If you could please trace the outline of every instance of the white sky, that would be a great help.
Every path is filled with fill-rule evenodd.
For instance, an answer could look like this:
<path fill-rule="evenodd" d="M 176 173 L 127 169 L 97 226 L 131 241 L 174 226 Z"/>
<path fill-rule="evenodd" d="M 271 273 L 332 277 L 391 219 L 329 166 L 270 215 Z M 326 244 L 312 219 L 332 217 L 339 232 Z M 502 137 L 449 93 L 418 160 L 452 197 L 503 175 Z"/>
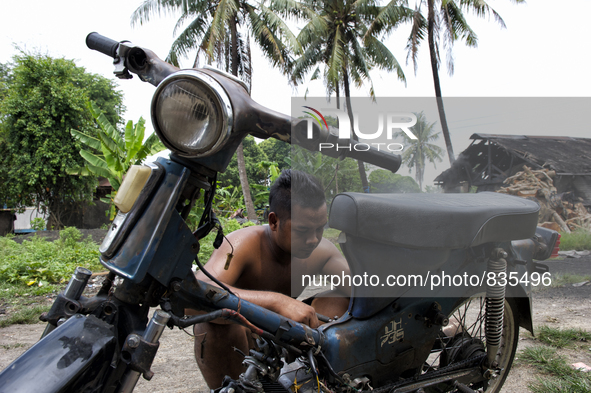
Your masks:
<path fill-rule="evenodd" d="M 591 86 L 589 44 L 591 28 L 587 18 L 591 13 L 591 0 L 556 1 L 542 0 L 517 5 L 508 0 L 490 0 L 489 4 L 495 8 L 505 20 L 508 29 L 501 29 L 496 22 L 480 19 L 468 14 L 468 21 L 478 35 L 479 47 L 475 49 L 457 43 L 454 49 L 455 73 L 451 78 L 444 67 L 440 73 L 443 97 L 591 97 Z M 38 51 L 57 57 L 72 59 L 89 71 L 113 79 L 111 59 L 84 46 L 87 33 L 95 31 L 116 40 L 129 40 L 135 44 L 151 49 L 164 59 L 173 40 L 174 16 L 155 18 L 144 26 L 131 28 L 130 15 L 142 2 L 137 0 L 105 0 L 101 1 L 71 0 L 23 0 L 16 2 L 3 2 L 0 17 L 0 62 L 7 62 L 17 53 L 14 44 L 29 51 Z M 385 42 L 403 66 L 407 79 L 406 86 L 389 73 L 374 71 L 372 76 L 377 97 L 392 96 L 432 97 L 434 93 L 427 48 L 422 46 L 418 70 L 415 77 L 411 64 L 407 65 L 405 47 L 409 27 L 402 27 Z M 325 90 L 320 80 L 294 90 L 280 72 L 269 67 L 253 43 L 253 98 L 261 104 L 278 111 L 289 113 L 291 96 L 303 96 L 308 87 L 310 96 L 324 96 Z M 154 87 L 135 79 L 119 82 L 127 109 L 124 119 L 137 121 L 140 116 L 149 119 L 149 106 Z M 471 130 L 464 124 L 449 123 L 456 157 L 470 142 L 467 137 L 473 132 L 485 132 L 480 129 Z M 591 138 L 589 127 L 569 126 L 564 130 L 542 132 L 547 135 L 556 134 Z M 431 184 L 432 178 L 446 168 L 446 160 L 426 175 L 425 184 Z M 367 85 L 353 94 L 360 97 L 367 96 L 369 89 Z M 187 59 L 182 65 L 189 68 L 193 59 Z M 586 113 L 565 116 L 582 118 Z M 408 175 L 408 169 L 401 169 L 400 174 Z M 556 117 L 564 117 L 564 113 L 557 113 Z"/>

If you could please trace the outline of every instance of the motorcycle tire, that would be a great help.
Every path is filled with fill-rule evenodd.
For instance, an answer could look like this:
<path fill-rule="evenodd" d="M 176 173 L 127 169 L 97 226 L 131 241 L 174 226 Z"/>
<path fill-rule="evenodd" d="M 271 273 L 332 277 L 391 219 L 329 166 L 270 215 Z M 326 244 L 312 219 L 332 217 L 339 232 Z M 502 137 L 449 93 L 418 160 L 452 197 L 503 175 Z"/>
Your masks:
<path fill-rule="evenodd" d="M 486 354 L 485 319 L 485 294 L 479 294 L 463 299 L 457 302 L 449 316 L 449 325 L 443 328 L 437 343 L 422 372 L 436 371 L 442 368 L 478 355 Z M 501 341 L 496 357 L 497 367 L 502 370 L 500 374 L 490 379 L 486 384 L 482 382 L 473 383 L 468 386 L 477 392 L 490 393 L 499 393 L 507 377 L 512 365 L 516 352 L 519 334 L 519 317 L 515 302 L 511 299 L 505 299 L 503 326 Z M 436 391 L 456 391 L 455 387 L 438 385 Z"/>

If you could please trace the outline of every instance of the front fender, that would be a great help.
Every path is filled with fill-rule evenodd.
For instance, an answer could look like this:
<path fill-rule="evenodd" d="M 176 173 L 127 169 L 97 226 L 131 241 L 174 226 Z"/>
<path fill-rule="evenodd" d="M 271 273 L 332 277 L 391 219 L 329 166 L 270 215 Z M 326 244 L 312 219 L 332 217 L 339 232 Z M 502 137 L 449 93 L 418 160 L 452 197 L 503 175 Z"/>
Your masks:
<path fill-rule="evenodd" d="M 101 383 L 109 369 L 115 349 L 116 340 L 113 326 L 93 316 L 86 316 L 78 314 L 69 319 L 34 345 L 0 373 L 0 393 L 49 393 L 86 391 L 86 387 L 100 388 Z"/>

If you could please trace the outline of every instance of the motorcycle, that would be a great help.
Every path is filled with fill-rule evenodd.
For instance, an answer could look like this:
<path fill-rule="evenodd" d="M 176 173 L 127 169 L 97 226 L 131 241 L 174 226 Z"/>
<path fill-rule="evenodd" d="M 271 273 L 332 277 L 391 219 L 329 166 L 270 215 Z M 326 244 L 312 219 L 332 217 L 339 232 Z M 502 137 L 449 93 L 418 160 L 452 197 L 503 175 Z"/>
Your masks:
<path fill-rule="evenodd" d="M 88 47 L 114 58 L 115 75 L 128 80 L 133 74 L 157 87 L 150 108 L 156 133 L 173 154 L 146 165 L 131 167 L 116 197 L 118 212 L 100 248 L 101 262 L 110 272 L 94 297 L 81 296 L 92 272 L 78 267 L 64 291 L 58 295 L 50 311 L 40 318 L 48 324 L 41 339 L 0 374 L 0 392 L 132 392 L 139 378 L 152 379 L 151 365 L 157 353 L 160 337 L 166 326 L 184 328 L 223 317 L 247 327 L 257 336 L 257 348 L 244 355 L 245 372 L 236 380 L 227 377 L 216 392 L 444 392 L 499 392 L 514 360 L 520 326 L 532 332 L 531 285 L 535 278 L 549 279 L 547 267 L 535 261 L 549 258 L 559 243 L 559 233 L 537 227 L 538 204 L 527 200 L 494 193 L 470 194 L 339 194 L 332 202 L 328 224 L 342 232 L 338 239 L 353 276 L 395 273 L 401 275 L 415 273 L 417 265 L 431 287 L 427 296 L 425 286 L 407 283 L 385 287 L 353 286 L 347 313 L 314 329 L 239 298 L 203 268 L 196 257 L 202 239 L 212 230 L 218 231 L 214 246 L 220 246 L 224 233 L 211 209 L 218 172 L 223 172 L 242 139 L 248 134 L 261 138 L 274 138 L 315 150 L 319 143 L 359 143 L 341 140 L 314 124 L 309 138 L 308 122 L 269 110 L 251 100 L 247 86 L 236 77 L 213 68 L 181 70 L 160 60 L 153 52 L 124 41 L 118 42 L 92 32 L 86 39 Z M 328 154 L 349 156 L 396 172 L 401 157 L 372 149 L 350 149 Z M 195 233 L 184 223 L 196 200 L 202 196 L 206 207 Z M 217 286 L 197 280 L 192 269 L 194 260 Z M 483 277 L 477 284 L 457 285 L 456 278 Z M 185 309 L 201 310 L 206 313 L 187 317 Z M 449 285 L 434 285 L 434 277 L 445 280 L 449 276 Z M 150 307 L 160 308 L 149 318 Z"/>

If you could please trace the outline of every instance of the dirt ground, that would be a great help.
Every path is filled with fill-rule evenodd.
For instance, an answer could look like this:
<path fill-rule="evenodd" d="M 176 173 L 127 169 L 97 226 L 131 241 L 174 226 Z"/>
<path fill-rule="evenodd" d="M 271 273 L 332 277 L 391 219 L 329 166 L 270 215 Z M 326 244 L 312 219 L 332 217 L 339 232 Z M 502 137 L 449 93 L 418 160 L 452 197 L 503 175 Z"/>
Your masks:
<path fill-rule="evenodd" d="M 155 377 L 149 382 L 141 379 L 134 392 L 141 393 L 184 393 L 209 392 L 196 366 L 193 354 L 193 338 L 181 330 L 165 330 L 161 340 L 160 349 L 152 367 Z M 588 283 L 581 286 L 568 285 L 560 288 L 550 288 L 534 292 L 533 301 L 534 326 L 539 327 L 543 325 L 559 328 L 581 328 L 590 331 L 591 311 L 591 285 Z M 14 325 L 0 330 L 0 369 L 4 369 L 7 365 L 38 340 L 44 328 L 43 323 L 33 325 Z M 504 393 L 519 393 L 528 392 L 527 384 L 535 381 L 536 375 L 530 367 L 519 362 L 519 351 L 538 342 L 522 328 L 519 342 L 517 359 L 502 391 Z M 569 259 L 549 263 L 552 274 L 566 271 L 582 275 L 591 275 L 591 257 L 577 259 Z M 589 351 L 573 350 L 564 352 L 573 362 L 582 362 L 591 366 L 591 342 Z"/>

